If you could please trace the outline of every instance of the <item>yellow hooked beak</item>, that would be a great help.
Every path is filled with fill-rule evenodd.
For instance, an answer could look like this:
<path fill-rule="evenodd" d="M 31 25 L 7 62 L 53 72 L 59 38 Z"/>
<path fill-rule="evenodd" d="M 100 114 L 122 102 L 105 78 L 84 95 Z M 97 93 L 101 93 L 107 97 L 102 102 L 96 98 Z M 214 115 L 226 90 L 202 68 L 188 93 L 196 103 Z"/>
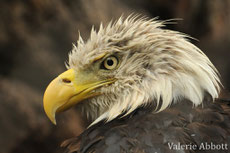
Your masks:
<path fill-rule="evenodd" d="M 99 95 L 101 93 L 98 93 L 94 92 L 94 89 L 98 88 L 104 85 L 113 83 L 116 79 L 111 79 L 101 80 L 96 77 L 92 74 L 88 74 L 74 71 L 73 69 L 70 69 L 61 74 L 50 83 L 45 91 L 43 100 L 44 108 L 46 114 L 53 124 L 56 124 L 56 121 L 55 116 L 57 112 L 61 112 L 69 108 L 83 100 L 92 97 Z"/>

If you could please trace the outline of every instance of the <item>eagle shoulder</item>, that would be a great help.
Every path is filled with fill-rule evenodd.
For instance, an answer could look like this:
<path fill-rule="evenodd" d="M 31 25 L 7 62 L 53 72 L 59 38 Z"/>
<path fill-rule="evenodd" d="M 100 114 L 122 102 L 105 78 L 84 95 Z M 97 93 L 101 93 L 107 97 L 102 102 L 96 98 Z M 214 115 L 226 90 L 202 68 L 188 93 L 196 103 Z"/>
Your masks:
<path fill-rule="evenodd" d="M 192 103 L 188 101 L 184 100 L 182 105 L 178 103 L 163 111 L 158 113 L 153 113 L 151 107 L 145 107 L 139 108 L 127 116 L 122 118 L 117 118 L 107 123 L 102 121 L 92 126 L 83 132 L 79 137 L 65 141 L 62 145 L 67 148 L 68 152 L 89 153 L 164 153 L 177 153 L 181 151 L 187 153 L 197 152 L 204 148 L 198 148 L 205 143 L 210 144 L 212 143 L 217 145 L 225 144 L 230 147 L 230 111 L 229 102 L 218 100 L 213 103 L 207 100 L 203 102 L 203 106 L 192 108 Z M 203 150 L 203 152 L 227 152 L 226 148 L 222 148 L 222 150 Z M 187 148 L 182 151 L 180 147 L 187 144 Z M 191 148 L 194 144 L 197 148 Z"/>

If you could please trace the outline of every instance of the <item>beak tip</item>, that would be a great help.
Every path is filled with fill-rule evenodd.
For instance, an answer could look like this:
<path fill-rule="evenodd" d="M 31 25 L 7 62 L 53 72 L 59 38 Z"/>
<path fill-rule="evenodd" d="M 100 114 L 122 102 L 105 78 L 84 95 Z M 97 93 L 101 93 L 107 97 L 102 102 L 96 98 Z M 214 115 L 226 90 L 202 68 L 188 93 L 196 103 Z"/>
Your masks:
<path fill-rule="evenodd" d="M 51 122 L 55 125 L 57 125 L 56 121 L 55 114 L 51 116 L 48 115 L 49 118 Z"/>
<path fill-rule="evenodd" d="M 56 125 L 57 125 L 56 120 L 52 121 L 53 124 Z"/>
<path fill-rule="evenodd" d="M 52 117 L 50 118 L 49 118 L 51 122 L 55 125 L 57 125 L 55 117 L 54 118 Z"/>
<path fill-rule="evenodd" d="M 45 113 L 51 122 L 55 125 L 57 125 L 56 120 L 56 116 L 55 118 L 56 114 L 55 116 L 56 111 L 49 111 L 45 109 L 44 108 L 45 111 Z M 43 107 L 45 108 L 47 107 Z"/>

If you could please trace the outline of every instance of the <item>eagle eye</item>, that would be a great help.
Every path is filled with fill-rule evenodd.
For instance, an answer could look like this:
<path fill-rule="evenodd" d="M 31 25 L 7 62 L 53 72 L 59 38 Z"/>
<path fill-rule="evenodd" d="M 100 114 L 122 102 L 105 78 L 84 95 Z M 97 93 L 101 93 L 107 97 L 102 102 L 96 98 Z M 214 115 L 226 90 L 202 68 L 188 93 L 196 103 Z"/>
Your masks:
<path fill-rule="evenodd" d="M 111 56 L 107 58 L 103 61 L 102 66 L 102 68 L 109 70 L 115 69 L 117 67 L 118 63 L 118 59 L 116 57 L 112 56 Z"/>

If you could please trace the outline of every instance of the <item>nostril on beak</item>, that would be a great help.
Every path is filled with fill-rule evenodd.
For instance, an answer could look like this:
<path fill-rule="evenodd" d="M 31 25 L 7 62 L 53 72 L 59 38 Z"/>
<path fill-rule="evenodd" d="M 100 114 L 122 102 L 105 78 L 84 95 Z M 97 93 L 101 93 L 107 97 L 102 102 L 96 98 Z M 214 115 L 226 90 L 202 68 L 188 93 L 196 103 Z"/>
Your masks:
<path fill-rule="evenodd" d="M 66 78 L 62 79 L 62 82 L 67 83 L 71 83 L 71 80 L 70 80 Z"/>

